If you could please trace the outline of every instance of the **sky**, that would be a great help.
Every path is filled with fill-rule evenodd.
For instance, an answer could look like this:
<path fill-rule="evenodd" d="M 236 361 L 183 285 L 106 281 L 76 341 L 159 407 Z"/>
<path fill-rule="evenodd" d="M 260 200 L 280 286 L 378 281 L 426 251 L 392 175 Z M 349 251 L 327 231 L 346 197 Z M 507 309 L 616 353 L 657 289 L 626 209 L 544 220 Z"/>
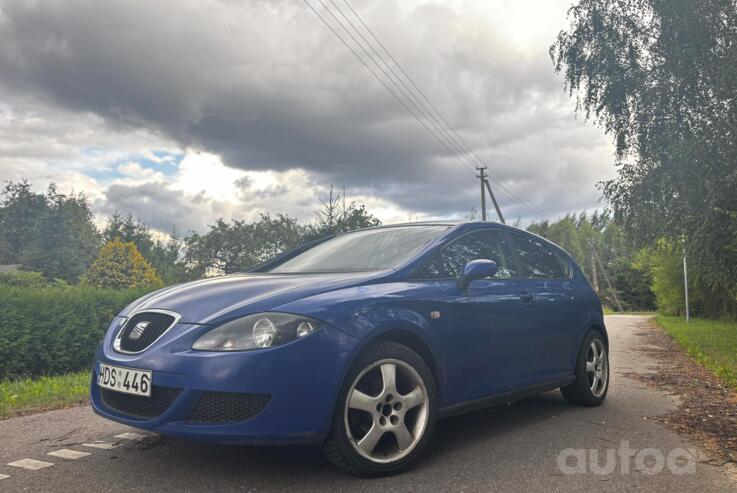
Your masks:
<path fill-rule="evenodd" d="M 218 218 L 254 220 L 262 213 L 284 213 L 308 222 L 332 185 L 387 223 L 432 219 L 463 219 L 479 208 L 479 185 L 468 159 L 470 152 L 489 167 L 498 200 L 508 221 L 528 222 L 603 207 L 596 184 L 615 175 L 612 143 L 602 130 L 575 113 L 575 102 L 564 90 L 562 76 L 555 74 L 547 51 L 559 31 L 567 26 L 566 13 L 571 1 L 543 0 L 307 0 L 355 50 L 366 64 L 372 61 L 335 22 L 342 12 L 363 30 L 347 6 L 352 7 L 452 127 L 468 152 L 464 155 L 451 144 L 441 145 L 387 90 L 301 0 L 52 1 L 0 0 L 0 181 L 28 179 L 40 191 L 53 181 L 62 193 L 82 192 L 90 199 L 98 222 L 116 211 L 138 217 L 161 233 L 203 231 Z"/>

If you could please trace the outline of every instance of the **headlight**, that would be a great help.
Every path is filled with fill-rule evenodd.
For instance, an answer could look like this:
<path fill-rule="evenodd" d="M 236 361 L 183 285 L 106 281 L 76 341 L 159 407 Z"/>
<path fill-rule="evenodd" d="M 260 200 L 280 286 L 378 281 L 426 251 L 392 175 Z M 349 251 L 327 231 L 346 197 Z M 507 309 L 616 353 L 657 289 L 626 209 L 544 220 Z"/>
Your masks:
<path fill-rule="evenodd" d="M 196 350 L 217 351 L 243 351 L 276 346 L 307 336 L 320 328 L 318 322 L 308 318 L 290 314 L 278 313 L 260 313 L 233 320 L 213 329 L 202 336 L 193 344 L 192 349 Z"/>

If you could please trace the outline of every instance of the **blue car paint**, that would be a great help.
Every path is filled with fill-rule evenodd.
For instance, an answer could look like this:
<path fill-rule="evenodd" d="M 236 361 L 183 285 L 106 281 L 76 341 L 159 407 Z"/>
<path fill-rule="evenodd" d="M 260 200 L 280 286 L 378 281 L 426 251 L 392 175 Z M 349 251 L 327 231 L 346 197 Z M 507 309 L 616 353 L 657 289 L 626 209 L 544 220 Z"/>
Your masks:
<path fill-rule="evenodd" d="M 383 272 L 339 274 L 268 274 L 269 262 L 251 272 L 193 282 L 162 289 L 137 300 L 121 312 L 120 318 L 145 309 L 167 309 L 181 314 L 180 321 L 142 354 L 122 355 L 111 348 L 119 324 L 114 321 L 96 352 L 91 391 L 92 407 L 101 416 L 135 427 L 186 438 L 226 443 L 319 443 L 329 434 L 338 393 L 352 362 L 368 344 L 390 331 L 410 333 L 425 346 L 437 383 L 441 408 L 570 376 L 581 339 L 589 327 L 599 327 L 606 337 L 601 304 L 579 269 L 565 252 L 554 246 L 570 263 L 571 278 L 558 280 L 511 279 L 474 281 L 464 293 L 451 280 L 417 281 L 410 276 L 441 247 L 464 233 L 485 227 L 515 232 L 515 228 L 489 223 L 466 223 L 452 226 L 403 265 Z M 218 325 L 238 317 L 266 311 L 293 313 L 319 320 L 324 328 L 305 338 L 272 348 L 232 353 L 197 351 L 190 349 L 197 338 Z M 153 384 L 184 389 L 172 406 L 158 418 L 147 420 L 122 415 L 104 405 L 95 381 L 99 362 L 153 371 Z M 203 391 L 269 393 L 272 399 L 261 414 L 245 422 L 219 425 L 186 423 L 185 418 Z M 521 293 L 531 293 L 534 302 L 525 301 Z"/>
<path fill-rule="evenodd" d="M 216 325 L 230 319 L 261 311 L 268 311 L 274 307 L 296 299 L 327 291 L 331 291 L 380 278 L 382 273 L 314 274 L 302 275 L 245 273 L 213 278 L 177 285 L 154 292 L 132 303 L 121 312 L 120 316 L 127 316 L 133 312 L 165 306 L 181 315 L 181 321 L 187 323 L 211 324 Z"/>

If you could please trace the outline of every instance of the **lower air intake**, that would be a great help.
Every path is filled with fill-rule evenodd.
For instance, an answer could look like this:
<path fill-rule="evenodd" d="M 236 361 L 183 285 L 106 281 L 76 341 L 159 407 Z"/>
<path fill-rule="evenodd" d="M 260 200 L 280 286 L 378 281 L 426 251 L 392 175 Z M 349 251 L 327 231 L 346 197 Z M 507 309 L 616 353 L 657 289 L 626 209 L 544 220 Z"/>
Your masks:
<path fill-rule="evenodd" d="M 158 386 L 152 386 L 151 396 L 149 397 L 126 394 L 102 388 L 99 389 L 103 403 L 109 408 L 114 410 L 122 414 L 138 418 L 151 419 L 159 416 L 165 412 L 177 398 L 182 389 Z"/>
<path fill-rule="evenodd" d="M 270 399 L 270 394 L 256 394 L 213 392 L 204 392 L 186 420 L 193 423 L 224 423 L 245 421 L 254 417 L 263 411 Z"/>

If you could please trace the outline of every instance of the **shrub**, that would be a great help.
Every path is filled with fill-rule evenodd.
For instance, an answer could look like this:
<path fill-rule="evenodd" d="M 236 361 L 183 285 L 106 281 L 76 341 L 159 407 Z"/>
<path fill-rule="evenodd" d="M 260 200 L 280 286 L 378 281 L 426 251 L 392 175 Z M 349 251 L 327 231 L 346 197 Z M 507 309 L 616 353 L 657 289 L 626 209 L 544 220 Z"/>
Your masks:
<path fill-rule="evenodd" d="M 0 381 L 4 379 L 60 374 L 88 368 L 91 363 L 95 349 L 115 315 L 129 303 L 144 294 L 145 290 L 116 290 L 74 286 L 64 287 L 26 288 L 0 285 Z"/>
<path fill-rule="evenodd" d="M 14 270 L 9 272 L 0 273 L 0 285 L 14 286 L 19 287 L 44 287 L 48 286 L 49 282 L 40 272 Z"/>
<path fill-rule="evenodd" d="M 651 289 L 656 299 L 657 308 L 659 312 L 668 315 L 683 315 L 685 308 L 682 263 L 682 254 L 676 246 L 661 239 L 654 247 L 641 250 L 638 254 L 635 264 L 639 268 L 650 272 L 652 279 Z"/>
<path fill-rule="evenodd" d="M 100 250 L 98 257 L 92 264 L 82 280 L 82 284 L 103 288 L 135 288 L 161 286 L 162 282 L 157 275 L 154 268 L 140 253 L 133 242 L 123 242 L 118 238 L 105 244 Z"/>

